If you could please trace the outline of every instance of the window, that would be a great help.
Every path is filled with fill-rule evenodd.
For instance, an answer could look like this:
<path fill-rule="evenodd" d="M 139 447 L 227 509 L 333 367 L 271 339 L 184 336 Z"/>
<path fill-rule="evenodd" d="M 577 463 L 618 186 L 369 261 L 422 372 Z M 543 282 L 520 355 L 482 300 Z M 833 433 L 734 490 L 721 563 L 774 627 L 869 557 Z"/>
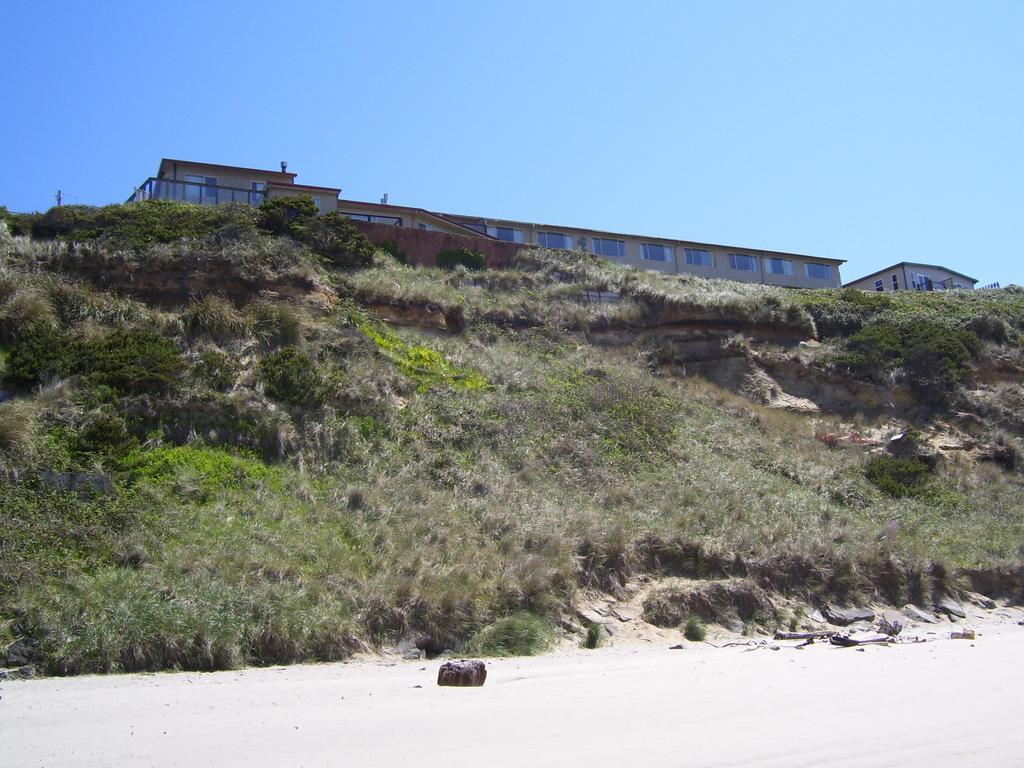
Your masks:
<path fill-rule="evenodd" d="M 757 262 L 755 257 L 743 254 L 729 253 L 729 265 L 732 270 L 743 271 L 749 271 L 753 272 L 757 271 Z"/>
<path fill-rule="evenodd" d="M 625 256 L 625 241 L 613 239 L 595 237 L 593 240 L 593 250 L 594 254 L 602 256 L 617 257 L 621 258 Z"/>
<path fill-rule="evenodd" d="M 830 265 L 818 263 L 805 263 L 806 277 L 813 279 L 832 280 L 832 269 Z"/>
<path fill-rule="evenodd" d="M 519 243 L 523 243 L 523 230 L 510 227 L 496 226 L 498 227 L 487 227 L 487 233 L 491 236 L 504 241 Z"/>
<path fill-rule="evenodd" d="M 190 183 L 185 184 L 185 201 L 200 204 L 217 204 L 217 178 L 200 175 L 185 174 L 185 181 Z"/>
<path fill-rule="evenodd" d="M 713 266 L 712 256 L 710 251 L 704 249 L 684 248 L 685 263 L 689 265 L 709 267 Z"/>
<path fill-rule="evenodd" d="M 258 206 L 265 200 L 266 194 L 266 182 L 252 181 L 250 186 L 249 205 Z"/>
<path fill-rule="evenodd" d="M 891 275 L 892 289 L 894 291 L 899 291 L 899 285 L 898 278 L 897 274 Z"/>
<path fill-rule="evenodd" d="M 931 278 L 927 275 L 911 272 L 910 275 L 911 286 L 916 290 L 921 291 L 931 291 L 933 288 Z"/>
<path fill-rule="evenodd" d="M 317 196 L 313 196 L 312 199 L 314 205 L 317 212 L 321 212 L 321 197 Z"/>
<path fill-rule="evenodd" d="M 642 243 L 642 253 L 643 259 L 664 262 L 673 262 L 673 257 L 672 248 L 661 244 Z"/>
<path fill-rule="evenodd" d="M 768 274 L 779 275 L 793 275 L 793 262 L 787 259 L 777 258 L 768 258 L 764 258 L 765 270 Z"/>
<path fill-rule="evenodd" d="M 537 232 L 537 240 L 538 244 L 544 247 L 558 249 L 565 249 L 570 248 L 569 239 L 564 233 L 541 232 Z"/>
<path fill-rule="evenodd" d="M 876 292 L 884 292 L 884 282 L 880 279 L 874 282 L 874 288 Z"/>
<path fill-rule="evenodd" d="M 372 223 L 380 223 L 398 226 L 402 226 L 402 220 L 400 217 L 386 216 L 381 216 L 369 214 L 355 213 L 347 212 L 342 214 L 352 220 L 366 221 Z"/>

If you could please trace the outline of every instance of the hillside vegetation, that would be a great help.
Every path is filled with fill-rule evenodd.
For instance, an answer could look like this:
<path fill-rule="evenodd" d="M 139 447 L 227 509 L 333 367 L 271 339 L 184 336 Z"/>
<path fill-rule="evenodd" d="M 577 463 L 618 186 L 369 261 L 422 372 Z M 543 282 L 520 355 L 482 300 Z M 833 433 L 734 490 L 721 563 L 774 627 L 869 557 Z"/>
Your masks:
<path fill-rule="evenodd" d="M 301 200 L 257 209 L 158 203 L 59 209 L 31 217 L 0 212 L 0 594 L 0 645 L 48 673 L 205 668 L 336 659 L 410 638 L 426 650 L 508 648 L 519 635 L 541 650 L 586 589 L 619 593 L 635 575 L 748 578 L 765 589 L 809 600 L 917 602 L 966 586 L 1021 598 L 1024 551 L 1024 392 L 1020 383 L 1024 295 L 1014 290 L 880 296 L 848 291 L 805 292 L 625 269 L 580 253 L 526 250 L 509 270 L 405 267 L 337 216 L 314 217 Z M 906 433 L 895 452 L 884 447 L 895 433 Z"/>

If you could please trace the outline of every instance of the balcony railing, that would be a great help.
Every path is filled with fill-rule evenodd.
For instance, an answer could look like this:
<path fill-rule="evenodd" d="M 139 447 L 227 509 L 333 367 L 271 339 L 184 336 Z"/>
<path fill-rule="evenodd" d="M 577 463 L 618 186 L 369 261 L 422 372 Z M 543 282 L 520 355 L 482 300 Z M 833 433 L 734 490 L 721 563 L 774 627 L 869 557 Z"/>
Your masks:
<path fill-rule="evenodd" d="M 239 203 L 258 207 L 266 198 L 266 191 L 216 185 L 210 185 L 199 182 L 183 181 L 153 178 L 151 177 L 138 187 L 127 202 L 137 202 L 145 200 L 171 200 L 206 205 L 212 205 L 222 203 Z"/>
<path fill-rule="evenodd" d="M 968 283 L 957 283 L 953 277 L 942 280 L 935 280 L 925 277 L 919 277 L 918 282 L 910 284 L 911 289 L 919 292 L 936 291 L 953 290 L 957 289 L 964 290 L 969 290 L 973 288 L 973 285 Z"/>

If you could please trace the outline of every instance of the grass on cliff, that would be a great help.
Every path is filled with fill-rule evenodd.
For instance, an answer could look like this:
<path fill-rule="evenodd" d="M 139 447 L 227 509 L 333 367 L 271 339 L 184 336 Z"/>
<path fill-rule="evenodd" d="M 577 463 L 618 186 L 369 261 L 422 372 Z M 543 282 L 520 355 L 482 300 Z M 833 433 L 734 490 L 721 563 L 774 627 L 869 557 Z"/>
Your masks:
<path fill-rule="evenodd" d="M 862 450 L 830 447 L 819 441 L 820 419 L 768 409 L 700 380 L 664 376 L 646 366 L 638 348 L 589 344 L 587 326 L 709 315 L 739 323 L 781 324 L 795 335 L 810 330 L 802 299 L 780 289 L 640 274 L 575 254 L 527 253 L 513 269 L 467 273 L 403 267 L 379 253 L 373 268 L 337 270 L 294 239 L 257 235 L 255 239 L 174 241 L 119 255 L 100 236 L 86 245 L 0 237 L 0 354 L 7 362 L 20 341 L 42 326 L 81 349 L 103 352 L 51 375 L 1 383 L 11 397 L 0 410 L 0 648 L 17 641 L 31 646 L 35 665 L 50 673 L 203 668 L 344 658 L 357 649 L 414 637 L 436 648 L 507 653 L 542 649 L 581 588 L 619 589 L 631 575 L 739 576 L 815 599 L 864 594 L 906 601 L 970 568 L 1014 568 L 1024 557 L 1024 486 L 1013 471 L 951 458 L 929 478 L 929 494 L 894 498 L 870 482 Z M 206 262 L 250 281 L 254 293 L 227 296 L 216 286 L 179 302 L 131 297 L 132 283 L 108 291 L 79 267 L 94 255 L 105 265 L 131 260 L 134 281 Z M 460 308 L 467 325 L 461 333 L 386 325 L 373 311 L 388 302 Z M 310 277 L 306 295 L 259 293 L 296 270 Z M 586 290 L 620 291 L 618 304 L 588 304 L 579 297 Z M 334 285 L 335 304 L 302 300 Z M 159 377 L 125 375 L 155 369 Z"/>

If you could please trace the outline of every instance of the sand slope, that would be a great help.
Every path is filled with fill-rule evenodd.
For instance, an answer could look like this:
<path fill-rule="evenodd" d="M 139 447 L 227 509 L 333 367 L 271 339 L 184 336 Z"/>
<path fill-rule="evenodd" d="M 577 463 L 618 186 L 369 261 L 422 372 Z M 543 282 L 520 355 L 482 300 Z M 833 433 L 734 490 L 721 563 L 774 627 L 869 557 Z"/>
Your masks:
<path fill-rule="evenodd" d="M 206 674 L 166 674 L 0 682 L 0 766 L 19 766 L 505 766 L 628 765 L 647 766 L 1024 766 L 1024 664 L 1024 626 L 988 626 L 975 642 L 950 640 L 861 651 L 816 645 L 802 650 L 692 647 L 680 651 L 659 647 L 563 653 L 534 659 L 490 661 L 488 682 L 483 689 L 440 689 L 434 684 L 438 662 L 354 663 Z"/>

